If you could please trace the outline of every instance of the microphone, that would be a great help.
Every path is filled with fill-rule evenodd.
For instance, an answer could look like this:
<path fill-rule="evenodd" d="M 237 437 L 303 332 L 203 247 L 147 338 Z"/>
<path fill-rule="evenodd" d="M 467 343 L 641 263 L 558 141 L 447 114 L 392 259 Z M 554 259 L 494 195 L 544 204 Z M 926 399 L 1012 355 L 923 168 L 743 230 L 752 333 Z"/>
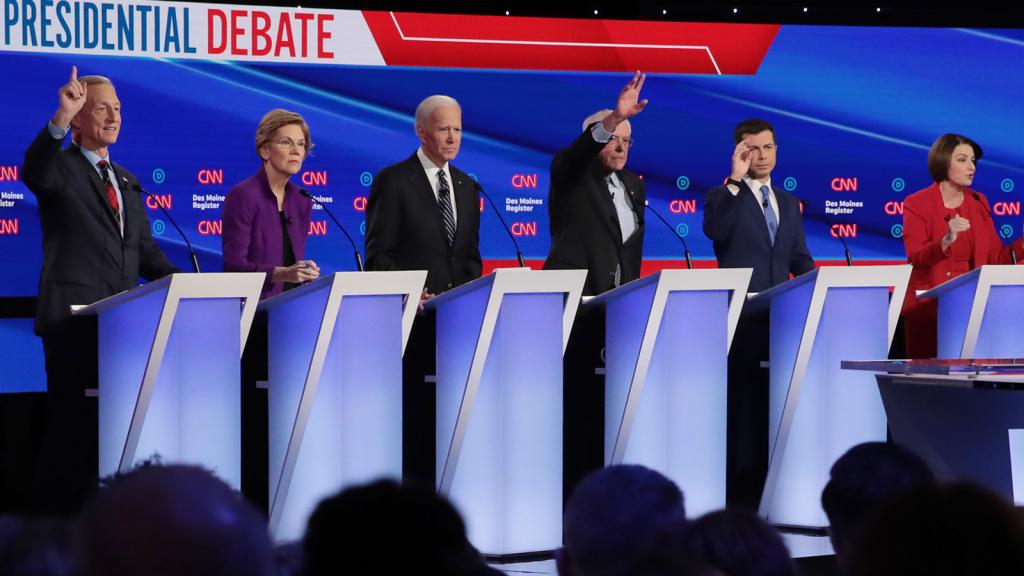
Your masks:
<path fill-rule="evenodd" d="M 680 240 L 684 249 L 684 253 L 687 266 L 687 269 L 693 269 L 692 255 L 683 236 L 677 233 L 675 229 L 666 219 L 645 200 L 644 206 L 657 217 L 672 233 L 676 237 Z"/>
<path fill-rule="evenodd" d="M 354 252 L 354 255 L 358 271 L 363 273 L 364 267 L 362 257 L 355 243 L 350 235 L 344 227 L 325 205 L 312 196 L 307 190 L 300 188 L 299 192 L 301 195 L 310 199 L 321 207 L 328 215 L 345 236 L 348 240 Z"/>
<path fill-rule="evenodd" d="M 526 268 L 524 258 L 517 241 L 515 237 L 510 230 L 497 207 L 492 199 L 478 182 L 474 180 L 474 184 L 477 190 L 484 196 L 495 212 L 506 233 L 511 240 L 516 250 L 517 260 L 520 268 Z"/>
<path fill-rule="evenodd" d="M 843 236 L 839 234 L 834 234 L 834 237 L 839 239 L 844 249 L 845 260 L 848 267 L 853 267 L 854 265 L 851 252 Z M 802 199 L 797 199 L 802 208 L 806 209 L 808 203 Z M 823 220 L 828 226 L 830 231 L 831 231 L 833 223 L 827 218 L 823 218 Z"/>
<path fill-rule="evenodd" d="M 985 208 L 985 212 L 989 215 L 990 220 L 992 220 L 992 217 L 988 207 L 981 199 L 979 195 L 976 191 L 972 191 L 972 197 L 980 204 Z M 1012 241 L 1009 245 L 1010 254 L 1011 258 L 1011 262 L 1014 266 L 1018 264 L 1018 258 Z"/>
<path fill-rule="evenodd" d="M 187 236 L 155 196 L 146 190 L 138 183 L 130 186 L 127 177 L 121 176 L 121 181 L 124 188 L 132 188 L 138 193 L 143 194 L 148 197 L 154 198 L 155 203 L 157 206 L 177 231 L 184 241 L 190 256 L 193 271 L 200 274 L 200 270 L 196 253 Z"/>

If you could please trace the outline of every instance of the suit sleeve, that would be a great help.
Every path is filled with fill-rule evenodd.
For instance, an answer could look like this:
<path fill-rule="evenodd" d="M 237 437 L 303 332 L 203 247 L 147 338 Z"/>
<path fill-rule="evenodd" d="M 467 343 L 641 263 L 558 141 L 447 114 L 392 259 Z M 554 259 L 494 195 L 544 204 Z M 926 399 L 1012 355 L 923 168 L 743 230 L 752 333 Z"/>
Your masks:
<path fill-rule="evenodd" d="M 806 236 L 802 218 L 800 218 L 797 223 L 796 235 L 793 246 L 790 262 L 790 272 L 796 276 L 812 271 L 815 267 L 815 263 L 809 251 L 806 241 Z M 799 206 L 796 212 L 799 215 Z"/>
<path fill-rule="evenodd" d="M 55 138 L 50 134 L 48 128 L 44 127 L 26 150 L 21 173 L 24 183 L 38 197 L 57 195 L 63 186 L 57 164 L 59 155 L 63 140 Z"/>
<path fill-rule="evenodd" d="M 571 189 L 573 182 L 585 173 L 590 164 L 606 144 L 594 140 L 591 131 L 594 125 L 590 125 L 579 135 L 569 147 L 558 152 L 553 160 L 551 168 L 552 193 L 567 191 Z"/>
<path fill-rule="evenodd" d="M 719 242 L 726 240 L 731 236 L 739 221 L 742 209 L 742 202 L 738 194 L 734 195 L 726 186 L 717 186 L 707 193 L 704 206 L 703 229 L 706 236 L 713 241 Z"/>
<path fill-rule="evenodd" d="M 394 260 L 393 255 L 399 241 L 401 213 L 400 196 L 395 180 L 396 176 L 391 171 L 385 171 L 378 174 L 373 180 L 366 210 L 366 234 L 365 238 L 366 266 L 367 270 L 378 271 L 400 270 Z"/>
<path fill-rule="evenodd" d="M 915 267 L 929 268 L 947 258 L 949 250 L 943 251 L 941 244 L 941 237 L 934 239 L 928 237 L 926 216 L 917 204 L 908 198 L 904 203 L 903 222 L 903 239 L 908 261 Z"/>
<path fill-rule="evenodd" d="M 164 253 L 157 245 L 151 234 L 149 222 L 147 217 L 140 231 L 140 276 L 148 281 L 154 280 L 181 271 L 169 261 Z"/>
<path fill-rule="evenodd" d="M 479 277 L 482 272 L 482 258 L 479 249 L 479 240 L 480 212 L 475 210 L 473 219 L 474 223 L 469 245 L 469 251 L 467 255 L 468 276 L 473 277 Z M 478 206 L 480 201 L 480 196 L 475 186 L 474 189 L 474 206 Z"/>
<path fill-rule="evenodd" d="M 275 267 L 274 265 L 250 261 L 248 257 L 253 227 L 256 215 L 254 208 L 245 196 L 242 190 L 230 190 L 226 198 L 222 212 L 222 244 L 223 266 L 225 272 L 263 272 L 267 274 L 267 283 L 269 283 Z"/>
<path fill-rule="evenodd" d="M 134 215 L 130 219 L 139 223 L 138 229 L 139 245 L 139 275 L 146 280 L 151 281 L 181 271 L 171 263 L 152 237 L 150 221 L 141 202 L 132 202 Z M 132 175 L 133 187 L 139 182 Z"/>

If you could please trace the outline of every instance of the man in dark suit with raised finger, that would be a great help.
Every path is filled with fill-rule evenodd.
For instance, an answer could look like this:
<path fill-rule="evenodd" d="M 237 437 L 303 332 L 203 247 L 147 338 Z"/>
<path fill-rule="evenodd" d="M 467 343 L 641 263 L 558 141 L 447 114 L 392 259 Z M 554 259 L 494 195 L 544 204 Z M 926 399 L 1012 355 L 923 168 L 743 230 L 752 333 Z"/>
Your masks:
<path fill-rule="evenodd" d="M 25 184 L 37 198 L 43 238 L 43 257 L 34 331 L 43 338 L 48 391 L 48 422 L 39 475 L 46 506 L 53 513 L 72 513 L 86 493 L 89 475 L 95 471 L 95 429 L 86 416 L 84 389 L 96 387 L 97 371 L 95 320 L 71 317 L 70 305 L 91 303 L 134 287 L 141 277 L 149 281 L 178 271 L 155 244 L 142 200 L 135 190 L 139 180 L 129 171 L 111 160 L 108 148 L 116 143 L 121 127 L 121 104 L 111 80 L 101 76 L 78 76 L 74 66 L 69 81 L 59 89 L 59 109 L 26 150 L 22 173 Z M 69 131 L 72 135 L 72 145 L 61 147 Z"/>

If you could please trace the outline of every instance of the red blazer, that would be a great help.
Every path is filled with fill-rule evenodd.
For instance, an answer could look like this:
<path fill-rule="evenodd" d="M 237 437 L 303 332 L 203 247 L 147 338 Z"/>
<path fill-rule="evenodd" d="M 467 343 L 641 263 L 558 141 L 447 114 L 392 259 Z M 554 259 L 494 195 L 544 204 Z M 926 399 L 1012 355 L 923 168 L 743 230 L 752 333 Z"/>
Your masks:
<path fill-rule="evenodd" d="M 935 327 L 937 311 L 935 302 L 928 299 L 917 300 L 915 291 L 929 289 L 971 270 L 965 262 L 951 259 L 948 248 L 944 253 L 940 242 L 949 229 L 946 219 L 948 212 L 943 203 L 939 185 L 936 183 L 907 197 L 904 202 L 903 211 L 904 224 L 903 237 L 907 257 L 913 268 L 903 308 L 908 358 L 934 357 L 936 353 Z M 974 242 L 973 263 L 975 267 L 988 264 L 1011 264 L 1010 245 L 1003 245 L 995 228 L 988 201 L 984 195 L 966 187 L 963 205 L 956 211 L 970 222 Z M 1024 258 L 1024 239 L 1018 239 L 1014 244 L 1019 257 Z M 957 242 L 963 241 L 959 236 Z"/>

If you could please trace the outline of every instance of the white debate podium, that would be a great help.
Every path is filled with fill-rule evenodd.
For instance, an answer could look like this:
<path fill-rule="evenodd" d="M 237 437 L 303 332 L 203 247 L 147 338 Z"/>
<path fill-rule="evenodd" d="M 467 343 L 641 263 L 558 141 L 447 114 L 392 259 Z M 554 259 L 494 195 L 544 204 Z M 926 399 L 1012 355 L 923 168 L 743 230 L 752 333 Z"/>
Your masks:
<path fill-rule="evenodd" d="M 1024 358 L 1024 265 L 984 265 L 920 294 L 918 298 L 934 298 L 938 299 L 937 346 L 938 358 L 949 359 L 992 358 Z"/>
<path fill-rule="evenodd" d="M 441 294 L 427 303 L 437 310 L 436 473 L 438 493 L 450 499 L 464 517 L 470 542 L 486 555 L 498 556 L 552 550 L 561 546 L 563 383 L 562 359 L 582 293 L 586 270 L 536 271 L 524 268 L 500 270 Z"/>
<path fill-rule="evenodd" d="M 880 395 L 871 375 L 841 370 L 841 361 L 884 358 L 888 355 L 911 273 L 911 265 L 822 267 L 751 297 L 748 307 L 770 306 L 770 351 L 769 468 L 758 513 L 773 525 L 821 529 L 829 525 L 820 503 L 820 495 L 828 480 L 830 468 L 836 459 L 857 443 L 886 440 L 886 419 Z"/>
<path fill-rule="evenodd" d="M 695 516 L 726 506 L 727 365 L 728 353 L 753 270 L 746 269 L 666 270 L 640 278 L 589 300 L 586 305 L 606 307 L 605 396 L 605 465 L 639 464 L 661 472 L 680 486 L 686 496 L 687 512 Z"/>
<path fill-rule="evenodd" d="M 260 302 L 259 309 L 268 312 L 268 344 L 269 528 L 276 542 L 300 540 L 310 515 L 319 501 L 346 487 L 385 477 L 402 479 L 402 358 L 426 279 L 427 271 L 399 271 L 391 272 L 338 272 Z"/>
<path fill-rule="evenodd" d="M 241 447 L 240 360 L 266 274 L 262 273 L 177 273 L 76 309 L 74 315 L 98 314 L 99 438 L 99 475 L 103 476 L 128 471 L 141 461 L 157 455 L 165 462 L 195 464 L 206 468 L 237 490 L 241 484 Z"/>

